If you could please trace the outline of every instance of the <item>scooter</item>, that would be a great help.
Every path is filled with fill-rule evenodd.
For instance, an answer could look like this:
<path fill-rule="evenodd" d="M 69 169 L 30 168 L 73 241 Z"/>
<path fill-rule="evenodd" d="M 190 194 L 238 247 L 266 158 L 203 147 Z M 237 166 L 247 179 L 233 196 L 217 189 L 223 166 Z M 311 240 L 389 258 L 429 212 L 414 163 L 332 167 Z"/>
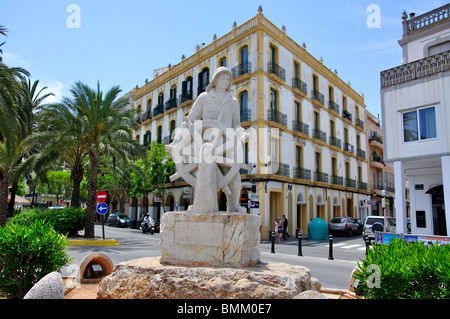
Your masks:
<path fill-rule="evenodd" d="M 143 233 L 149 232 L 152 234 L 154 234 L 155 230 L 155 223 L 154 219 L 148 216 L 142 220 L 140 229 L 141 229 Z"/>

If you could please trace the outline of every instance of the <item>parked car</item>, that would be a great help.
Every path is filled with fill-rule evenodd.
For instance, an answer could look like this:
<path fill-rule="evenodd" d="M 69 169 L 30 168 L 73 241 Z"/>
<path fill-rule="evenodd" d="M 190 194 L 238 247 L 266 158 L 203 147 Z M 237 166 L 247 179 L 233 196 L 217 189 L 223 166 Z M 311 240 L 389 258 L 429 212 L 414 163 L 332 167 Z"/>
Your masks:
<path fill-rule="evenodd" d="M 111 213 L 108 218 L 107 221 L 108 226 L 126 227 L 130 226 L 130 219 L 127 215 L 120 213 Z"/>
<path fill-rule="evenodd" d="M 330 234 L 334 235 L 337 234 L 348 234 L 346 235 L 351 236 L 354 234 L 358 234 L 359 230 L 359 225 L 353 221 L 354 220 L 350 217 L 335 217 L 330 221 L 329 230 Z"/>
<path fill-rule="evenodd" d="M 375 232 L 381 232 L 396 233 L 396 219 L 392 217 L 378 216 L 368 216 L 365 222 L 363 234 L 363 237 L 368 237 L 375 240 Z"/>

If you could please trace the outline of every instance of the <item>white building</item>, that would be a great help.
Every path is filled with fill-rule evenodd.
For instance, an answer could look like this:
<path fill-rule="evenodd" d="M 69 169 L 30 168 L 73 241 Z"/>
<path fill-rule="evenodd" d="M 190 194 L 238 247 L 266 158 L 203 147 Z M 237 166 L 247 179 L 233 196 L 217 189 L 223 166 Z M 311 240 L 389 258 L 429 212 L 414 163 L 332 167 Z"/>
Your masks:
<path fill-rule="evenodd" d="M 409 20 L 405 11 L 403 15 L 403 37 L 399 42 L 403 52 L 403 65 L 381 72 L 381 98 L 384 144 L 384 162 L 394 163 L 397 232 L 406 233 L 406 211 L 404 179 L 406 174 L 409 180 L 410 198 L 411 232 L 416 234 L 439 235 L 448 235 L 450 227 L 450 83 L 450 4 L 441 7 L 417 17 L 411 14 Z"/>

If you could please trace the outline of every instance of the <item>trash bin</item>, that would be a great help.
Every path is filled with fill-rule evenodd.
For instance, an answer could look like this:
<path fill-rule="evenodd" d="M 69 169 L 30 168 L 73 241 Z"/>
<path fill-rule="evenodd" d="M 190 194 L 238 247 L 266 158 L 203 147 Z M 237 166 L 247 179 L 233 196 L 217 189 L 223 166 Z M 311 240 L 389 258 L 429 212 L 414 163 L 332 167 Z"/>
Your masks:
<path fill-rule="evenodd" d="M 315 218 L 309 222 L 308 227 L 308 239 L 313 240 L 325 240 L 329 238 L 328 223 L 327 225 L 326 221 L 320 218 Z"/>

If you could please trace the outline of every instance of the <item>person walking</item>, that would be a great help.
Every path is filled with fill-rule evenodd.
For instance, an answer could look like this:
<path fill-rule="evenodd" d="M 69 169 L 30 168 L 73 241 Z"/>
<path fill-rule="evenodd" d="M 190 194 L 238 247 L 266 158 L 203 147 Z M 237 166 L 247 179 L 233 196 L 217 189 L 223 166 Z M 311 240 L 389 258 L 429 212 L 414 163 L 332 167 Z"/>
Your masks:
<path fill-rule="evenodd" d="M 283 231 L 282 225 L 280 217 L 276 217 L 275 220 L 274 226 L 276 239 L 277 239 L 277 243 L 280 243 L 281 241 L 281 234 Z"/>
<path fill-rule="evenodd" d="M 283 239 L 286 240 L 287 240 L 288 237 L 289 239 L 288 228 L 288 220 L 285 216 L 285 215 L 282 216 L 283 230 Z"/>

